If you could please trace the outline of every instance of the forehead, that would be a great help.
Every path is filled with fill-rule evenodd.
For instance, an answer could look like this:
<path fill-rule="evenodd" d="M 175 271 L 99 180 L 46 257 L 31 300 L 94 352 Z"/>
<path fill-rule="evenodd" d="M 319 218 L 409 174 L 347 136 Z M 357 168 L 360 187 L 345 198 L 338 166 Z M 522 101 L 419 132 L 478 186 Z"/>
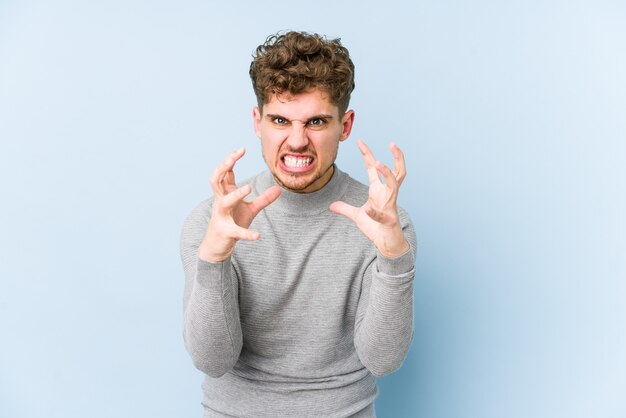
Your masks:
<path fill-rule="evenodd" d="M 263 114 L 281 115 L 290 119 L 306 119 L 320 114 L 333 115 L 338 114 L 338 107 L 330 102 L 330 96 L 326 93 L 318 89 L 312 89 L 303 93 L 295 94 L 290 93 L 272 94 L 267 103 L 264 104 L 262 110 Z"/>

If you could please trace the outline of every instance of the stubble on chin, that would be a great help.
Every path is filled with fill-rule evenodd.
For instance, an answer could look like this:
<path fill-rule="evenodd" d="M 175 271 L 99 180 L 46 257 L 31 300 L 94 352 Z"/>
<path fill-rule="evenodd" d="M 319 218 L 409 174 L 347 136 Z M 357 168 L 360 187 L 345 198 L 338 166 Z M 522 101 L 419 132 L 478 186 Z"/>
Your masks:
<path fill-rule="evenodd" d="M 320 185 L 313 191 L 317 191 L 326 185 L 334 172 L 334 164 L 331 164 L 327 169 L 316 173 L 313 178 L 307 179 L 299 178 L 300 176 L 294 174 L 292 175 L 287 174 L 284 182 L 280 177 L 273 173 L 273 177 L 280 186 L 287 190 L 297 193 L 307 193 L 306 189 L 318 181 L 323 177 L 328 174 L 328 178 L 325 184 Z"/>

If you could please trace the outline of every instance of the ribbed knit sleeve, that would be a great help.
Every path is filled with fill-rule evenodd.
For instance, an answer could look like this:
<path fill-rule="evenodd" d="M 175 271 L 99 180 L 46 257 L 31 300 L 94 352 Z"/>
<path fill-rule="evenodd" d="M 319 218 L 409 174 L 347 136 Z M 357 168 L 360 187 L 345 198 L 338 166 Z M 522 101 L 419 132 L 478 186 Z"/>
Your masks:
<path fill-rule="evenodd" d="M 238 280 L 230 258 L 223 262 L 215 263 L 207 262 L 198 258 L 198 248 L 204 236 L 210 216 L 210 201 L 205 201 L 196 208 L 185 221 L 181 237 L 181 255 L 185 276 L 185 286 L 183 302 L 184 312 L 183 336 L 186 348 L 196 368 L 212 377 L 220 377 L 232 368 L 238 359 L 242 345 L 242 333 L 239 314 L 238 297 Z"/>
<path fill-rule="evenodd" d="M 379 253 L 376 258 L 366 269 L 355 322 L 355 334 L 354 343 L 359 358 L 365 367 L 376 376 L 386 375 L 400 368 L 408 352 L 413 336 L 413 282 L 415 274 L 415 262 L 417 243 L 414 229 L 406 213 L 400 209 L 400 218 L 405 236 L 410 245 L 410 250 L 403 255 L 392 259 L 386 258 Z"/>

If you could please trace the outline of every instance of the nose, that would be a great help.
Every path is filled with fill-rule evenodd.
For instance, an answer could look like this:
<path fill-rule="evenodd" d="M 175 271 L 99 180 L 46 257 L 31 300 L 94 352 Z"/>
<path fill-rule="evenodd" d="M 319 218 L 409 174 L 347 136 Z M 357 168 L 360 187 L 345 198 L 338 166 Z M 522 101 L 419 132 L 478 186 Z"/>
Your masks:
<path fill-rule="evenodd" d="M 306 125 L 297 121 L 292 122 L 292 126 L 290 130 L 288 138 L 286 140 L 287 144 L 295 151 L 305 149 L 308 145 L 309 142 L 307 134 Z"/>

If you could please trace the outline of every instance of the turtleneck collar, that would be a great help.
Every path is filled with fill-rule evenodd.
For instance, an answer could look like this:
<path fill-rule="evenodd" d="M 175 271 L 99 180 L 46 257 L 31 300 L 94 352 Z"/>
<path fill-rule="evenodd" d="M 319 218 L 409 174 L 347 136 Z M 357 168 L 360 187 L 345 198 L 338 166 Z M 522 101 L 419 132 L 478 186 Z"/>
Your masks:
<path fill-rule="evenodd" d="M 299 215 L 311 215 L 323 212 L 327 210 L 332 202 L 340 200 L 346 191 L 347 183 L 343 181 L 346 174 L 339 170 L 335 164 L 333 175 L 328 183 L 323 187 L 315 192 L 305 193 L 298 193 L 287 190 L 281 186 L 281 193 L 278 199 L 270 205 L 267 209 L 275 210 L 290 214 Z M 267 170 L 258 177 L 259 193 L 272 186 L 278 185 L 271 172 Z"/>

